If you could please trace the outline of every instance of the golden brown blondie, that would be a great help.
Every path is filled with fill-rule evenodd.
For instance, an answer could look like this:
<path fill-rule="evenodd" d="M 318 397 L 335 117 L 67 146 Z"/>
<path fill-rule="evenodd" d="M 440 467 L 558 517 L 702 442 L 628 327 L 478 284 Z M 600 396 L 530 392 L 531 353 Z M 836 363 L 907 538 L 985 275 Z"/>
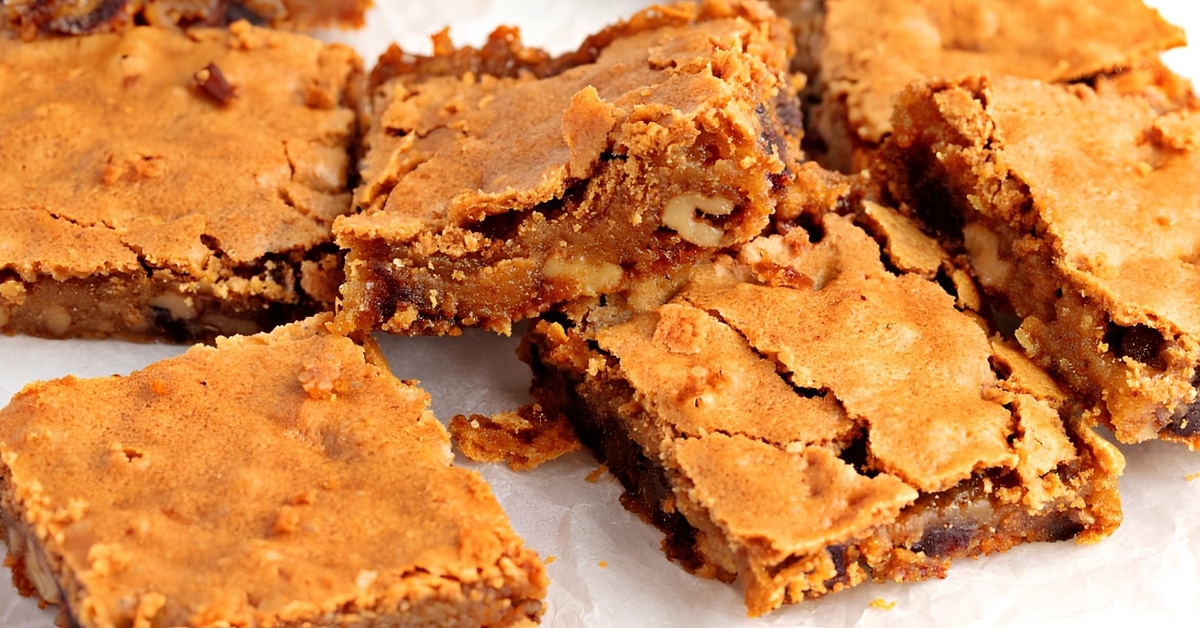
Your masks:
<path fill-rule="evenodd" d="M 254 0 L 229 2 L 224 0 L 7 0 L 0 5 L 0 30 L 27 39 L 49 34 L 81 34 L 119 30 L 137 25 L 169 27 L 222 26 L 244 19 L 255 24 L 280 28 L 307 29 L 332 26 L 347 27 L 362 27 L 366 9 L 372 5 L 371 0 Z"/>
<path fill-rule="evenodd" d="M 1196 267 L 1200 233 L 1200 109 L 1162 105 L 1162 99 L 1114 94 L 1102 95 L 1084 86 L 1062 87 L 1027 80 L 974 78 L 960 81 L 937 81 L 912 87 L 900 97 L 893 123 L 896 129 L 883 148 L 886 160 L 875 173 L 910 210 L 943 236 L 948 246 L 964 253 L 981 286 L 1020 319 L 1015 335 L 1036 362 L 1059 375 L 1088 405 L 1102 409 L 1102 417 L 1124 443 L 1162 437 L 1200 448 L 1200 273 Z"/>
<path fill-rule="evenodd" d="M 650 9 L 590 37 L 576 52 L 555 58 L 521 45 L 514 30 L 498 29 L 482 50 L 456 49 L 440 37 L 432 58 L 415 57 L 393 48 L 374 71 L 364 113 L 369 122 L 356 201 L 363 213 L 336 221 L 337 242 L 349 250 L 338 323 L 342 330 L 379 328 L 398 333 L 454 333 L 469 325 L 507 333 L 512 323 L 562 304 L 574 304 L 610 295 L 636 299 L 641 294 L 657 294 L 677 280 L 678 271 L 724 247 L 750 240 L 766 226 L 792 175 L 787 165 L 797 154 L 795 102 L 784 77 L 790 50 L 786 25 L 758 0 L 712 0 Z"/>
<path fill-rule="evenodd" d="M 942 576 L 952 559 L 1003 551 L 1025 541 L 1096 540 L 1112 532 L 1122 518 L 1115 484 L 1124 464 L 1118 451 L 1079 422 L 1072 402 L 1046 374 L 997 337 L 989 339 L 978 318 L 955 308 L 954 301 L 936 282 L 881 262 L 879 246 L 849 218 L 830 213 L 811 218 L 786 233 L 748 242 L 737 258 L 723 257 L 698 269 L 673 300 L 653 310 L 578 322 L 550 315 L 537 322 L 523 342 L 524 357 L 534 369 L 533 395 L 547 412 L 567 416 L 583 441 L 626 486 L 624 501 L 665 532 L 665 553 L 699 575 L 743 582 L 750 615 L 873 580 L 909 581 Z M 932 241 L 892 224 L 880 229 L 896 247 L 910 234 L 924 250 Z M 920 266 L 919 255 L 906 255 L 909 263 Z"/>
<path fill-rule="evenodd" d="M 813 151 L 830 167 L 853 172 L 868 166 L 869 156 L 890 131 L 890 114 L 895 97 L 910 81 L 935 77 L 952 78 L 978 73 L 1006 74 L 1048 81 L 1073 81 L 1154 62 L 1160 51 L 1185 44 L 1184 31 L 1171 25 L 1139 0 L 1102 0 L 1082 3 L 1071 0 L 830 0 L 820 3 L 803 0 L 775 0 L 780 14 L 808 27 L 797 33 L 803 37 L 796 66 L 819 71 L 810 80 L 820 99 L 807 120 L 810 134 L 824 141 L 823 151 Z"/>
<path fill-rule="evenodd" d="M 259 29 L 242 22 L 225 29 L 197 29 L 186 33 L 140 26 L 120 33 L 24 42 L 0 40 L 0 170 L 6 174 L 0 200 L 0 331 L 55 337 L 120 337 L 137 339 L 210 340 L 218 334 L 252 333 L 332 307 L 341 278 L 340 257 L 329 229 L 335 217 L 350 211 L 351 148 L 356 139 L 354 104 L 362 71 L 355 51 L 290 33 Z"/>
<path fill-rule="evenodd" d="M 8 558 L 18 590 L 60 606 L 70 622 L 86 628 L 120 626 L 522 626 L 539 620 L 547 582 L 540 559 L 517 538 L 486 483 L 474 472 L 453 467 L 448 434 L 428 409 L 429 395 L 409 383 L 399 381 L 350 340 L 325 331 L 330 317 L 325 314 L 260 335 L 218 339 L 216 348 L 201 346 L 127 376 L 83 380 L 72 377 L 29 385 L 0 412 L 0 519 L 7 530 Z"/>

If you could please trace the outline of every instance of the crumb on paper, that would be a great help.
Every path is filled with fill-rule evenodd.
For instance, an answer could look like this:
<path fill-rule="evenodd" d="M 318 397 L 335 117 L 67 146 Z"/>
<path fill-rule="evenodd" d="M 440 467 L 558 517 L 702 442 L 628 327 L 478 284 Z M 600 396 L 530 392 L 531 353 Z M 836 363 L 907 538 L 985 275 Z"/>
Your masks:
<path fill-rule="evenodd" d="M 603 560 L 600 560 L 598 564 L 600 568 L 604 569 L 608 567 L 608 562 Z"/>
<path fill-rule="evenodd" d="M 546 414 L 540 405 L 535 403 L 523 406 L 514 412 L 501 412 L 491 416 L 474 414 L 469 417 L 459 415 L 452 418 L 449 429 L 462 452 L 470 459 L 479 462 L 505 462 L 512 470 L 525 471 L 565 454 L 578 450 L 581 446 L 570 424 L 564 416 Z"/>
<path fill-rule="evenodd" d="M 896 601 L 889 601 L 882 598 L 875 598 L 869 603 L 869 607 L 885 611 L 889 611 L 896 607 Z"/>
<path fill-rule="evenodd" d="M 547 556 L 544 560 L 544 564 L 547 565 L 553 564 L 557 560 L 557 556 L 549 555 L 551 556 Z"/>
<path fill-rule="evenodd" d="M 1200 472 L 1196 472 L 1185 475 L 1184 478 L 1186 481 L 1191 482 L 1200 479 Z"/>
<path fill-rule="evenodd" d="M 601 479 L 608 470 L 606 465 L 602 464 L 585 476 L 585 480 L 590 483 L 596 483 Z"/>

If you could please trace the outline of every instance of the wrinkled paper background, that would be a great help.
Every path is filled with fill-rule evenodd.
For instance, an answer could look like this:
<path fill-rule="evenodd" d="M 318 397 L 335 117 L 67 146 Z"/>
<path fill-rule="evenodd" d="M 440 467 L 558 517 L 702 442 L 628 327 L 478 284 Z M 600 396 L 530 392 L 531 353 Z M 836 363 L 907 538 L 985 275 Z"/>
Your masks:
<path fill-rule="evenodd" d="M 550 626 L 990 626 L 1086 626 L 1136 621 L 1138 625 L 1169 626 L 1200 625 L 1200 480 L 1188 481 L 1189 474 L 1200 473 L 1200 454 L 1160 442 L 1122 448 L 1129 463 L 1121 484 L 1126 516 L 1124 525 L 1109 539 L 1092 547 L 1068 543 L 1024 545 L 1005 554 L 955 563 L 947 579 L 911 584 L 867 585 L 751 620 L 746 618 L 739 588 L 693 577 L 665 559 L 659 550 L 660 533 L 618 506 L 619 486 L 608 474 L 595 483 L 584 479 L 598 464 L 586 453 L 578 452 L 526 473 L 515 473 L 500 465 L 474 465 L 490 482 L 518 532 L 546 560 L 552 582 L 544 624 Z M 526 42 L 560 52 L 573 48 L 587 34 L 650 3 L 642 0 L 585 1 L 541 0 L 442 0 L 431 2 L 377 0 L 364 31 L 322 35 L 357 46 L 369 65 L 392 40 L 413 52 L 429 52 L 428 35 L 449 24 L 456 43 L 479 45 L 494 25 L 519 24 Z M 520 329 L 512 338 L 470 332 L 459 338 L 379 338 L 397 377 L 420 380 L 432 396 L 434 411 L 444 422 L 456 413 L 492 413 L 527 402 L 528 369 L 513 356 Z M 66 375 L 95 376 L 129 372 L 182 351 L 182 347 L 103 341 L 50 341 L 17 336 L 0 338 L 0 402 L 6 401 L 27 382 Z M 5 574 L 0 577 L 0 625 L 48 628 L 55 613 L 17 595 Z M 1200 7 L 1195 0 L 1151 0 L 1167 18 L 1200 37 Z M 1168 64 L 1200 82 L 1200 46 L 1168 53 Z M 881 600 L 890 610 L 872 607 L 872 600 Z"/>

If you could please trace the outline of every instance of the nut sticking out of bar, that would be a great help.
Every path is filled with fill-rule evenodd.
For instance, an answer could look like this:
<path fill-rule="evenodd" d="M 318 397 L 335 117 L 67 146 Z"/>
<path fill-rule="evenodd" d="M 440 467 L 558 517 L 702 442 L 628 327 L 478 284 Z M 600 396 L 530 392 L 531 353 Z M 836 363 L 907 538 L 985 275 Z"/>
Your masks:
<path fill-rule="evenodd" d="M 725 233 L 721 227 L 712 225 L 699 216 L 697 212 L 709 216 L 728 216 L 734 211 L 734 202 L 724 198 L 712 198 L 689 193 L 675 196 L 666 203 L 662 213 L 662 221 L 663 225 L 677 232 L 682 239 L 698 246 L 709 247 L 718 247 Z"/>
<path fill-rule="evenodd" d="M 196 86 L 204 93 L 222 105 L 227 105 L 237 98 L 236 88 L 230 83 L 221 70 L 215 63 L 210 62 L 206 67 L 198 71 L 194 75 Z"/>
<path fill-rule="evenodd" d="M 786 77 L 790 36 L 785 23 L 754 0 L 711 0 L 647 10 L 588 39 L 579 50 L 557 57 L 523 46 L 513 31 L 497 29 L 483 49 L 454 48 L 447 39 L 436 46 L 433 57 L 417 57 L 394 47 L 377 65 L 359 118 L 366 122 L 355 203 L 362 213 L 341 218 L 334 227 L 338 244 L 348 251 L 337 326 L 343 333 L 375 328 L 403 334 L 453 334 L 472 326 L 509 334 L 514 322 L 556 309 L 575 319 L 597 304 L 655 296 L 721 248 L 737 246 L 760 234 L 778 208 L 784 206 L 800 145 L 795 133 L 799 104 Z"/>

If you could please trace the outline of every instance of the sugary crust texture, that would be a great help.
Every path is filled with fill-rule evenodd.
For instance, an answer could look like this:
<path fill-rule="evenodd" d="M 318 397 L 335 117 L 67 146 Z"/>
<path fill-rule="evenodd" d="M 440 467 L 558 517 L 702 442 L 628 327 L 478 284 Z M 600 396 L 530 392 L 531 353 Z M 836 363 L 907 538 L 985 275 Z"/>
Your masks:
<path fill-rule="evenodd" d="M 581 328 L 545 320 L 535 325 L 522 350 L 535 370 L 534 394 L 547 410 L 569 415 L 583 438 L 625 483 L 631 495 L 668 534 L 667 549 L 697 573 L 730 580 L 742 576 L 751 615 L 874 579 L 911 580 L 943 575 L 950 558 L 1001 551 L 1021 542 L 1071 538 L 1092 541 L 1111 533 L 1122 518 L 1115 483 L 1124 465 L 1118 452 L 1075 420 L 1075 409 L 1054 382 L 1015 349 L 987 335 L 978 318 L 956 309 L 953 297 L 919 274 L 896 273 L 883 266 L 878 245 L 847 216 L 824 214 L 803 228 L 749 242 L 736 259 L 724 257 L 697 270 L 671 303 L 616 324 Z M 622 431 L 640 454 L 629 454 L 611 436 Z"/>
<path fill-rule="evenodd" d="M 0 89 L 7 95 L 0 104 L 0 165 L 8 176 L 0 196 L 0 324 L 0 330 L 48 336 L 121 336 L 137 338 L 209 339 L 220 333 L 251 333 L 333 305 L 341 264 L 330 230 L 334 217 L 350 211 L 350 152 L 356 137 L 354 103 L 361 90 L 361 62 L 351 48 L 239 23 L 227 29 L 199 29 L 185 33 L 141 26 L 121 33 L 30 42 L 0 41 Z"/>
<path fill-rule="evenodd" d="M 800 150 L 786 122 L 795 118 L 784 78 L 791 47 L 786 25 L 758 1 L 709 0 L 700 5 L 682 4 L 650 9 L 589 38 L 578 51 L 556 58 L 522 46 L 514 30 L 499 29 L 482 50 L 456 49 L 442 36 L 435 39 L 435 57 L 421 58 L 391 50 L 375 69 L 362 115 L 368 125 L 355 202 L 364 212 L 336 221 L 337 242 L 350 250 L 338 324 L 342 330 L 380 328 L 399 333 L 452 333 L 474 324 L 507 333 L 512 322 L 560 304 L 658 286 L 672 273 L 718 248 L 746 241 L 764 229 L 790 175 L 786 165 Z"/>
<path fill-rule="evenodd" d="M 825 23 L 819 58 L 801 64 L 820 68 L 821 105 L 812 113 L 812 123 L 820 131 L 835 166 L 849 171 L 863 168 L 866 153 L 874 150 L 891 129 L 890 117 L 895 96 L 911 81 L 935 77 L 952 78 L 979 73 L 1020 76 L 1049 82 L 1072 81 L 1132 68 L 1155 58 L 1159 51 L 1186 44 L 1183 30 L 1168 23 L 1139 0 L 1106 0 L 1084 3 L 1067 0 L 1034 1 L 1024 0 L 830 0 L 824 3 Z"/>
<path fill-rule="evenodd" d="M 257 25 L 302 30 L 326 27 L 356 28 L 363 26 L 365 10 L 372 5 L 371 0 L 251 0 L 243 2 L 230 2 L 215 0 L 8 0 L 0 9 L 0 31 L 28 40 L 41 36 L 67 34 L 75 35 L 123 30 L 141 24 L 170 28 L 206 26 L 223 26 L 239 20 L 247 20 Z"/>
<path fill-rule="evenodd" d="M 1200 362 L 1200 275 L 1194 267 L 1200 244 L 1200 188 L 1194 175 L 1200 166 L 1200 111 L 1177 99 L 1162 99 L 1144 89 L 1127 90 L 1135 96 L 1101 95 L 1086 87 L 1062 87 L 1015 79 L 972 79 L 959 82 L 935 82 L 910 89 L 899 100 L 895 133 L 885 147 L 887 161 L 876 174 L 887 180 L 894 194 L 965 253 L 982 288 L 1009 303 L 1023 322 L 1016 335 L 1041 365 L 1056 372 L 1091 404 L 1102 407 L 1119 440 L 1133 442 L 1158 437 L 1200 446 L 1200 405 L 1197 401 L 1196 379 Z"/>
<path fill-rule="evenodd" d="M 523 625 L 539 617 L 547 583 L 540 560 L 516 537 L 486 484 L 476 473 L 452 467 L 449 436 L 428 410 L 429 395 L 365 360 L 362 347 L 326 331 L 330 315 L 322 315 L 263 335 L 219 339 L 216 348 L 201 346 L 123 378 L 66 379 L 27 386 L 0 414 L 0 504 L 9 535 L 10 563 L 42 565 L 32 579 L 43 598 L 63 600 L 80 626 L 357 626 L 362 625 L 437 626 Z"/>

